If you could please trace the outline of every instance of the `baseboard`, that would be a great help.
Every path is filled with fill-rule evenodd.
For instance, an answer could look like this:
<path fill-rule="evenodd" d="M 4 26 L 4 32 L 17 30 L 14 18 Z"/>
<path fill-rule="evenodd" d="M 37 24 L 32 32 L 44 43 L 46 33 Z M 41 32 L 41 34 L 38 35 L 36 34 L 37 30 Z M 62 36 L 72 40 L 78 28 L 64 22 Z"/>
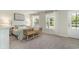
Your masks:
<path fill-rule="evenodd" d="M 52 34 L 44 32 L 42 32 L 42 34 L 53 35 L 61 37 L 70 38 L 75 39 L 79 39 L 79 38 L 71 37 L 69 35 L 57 34 Z"/>

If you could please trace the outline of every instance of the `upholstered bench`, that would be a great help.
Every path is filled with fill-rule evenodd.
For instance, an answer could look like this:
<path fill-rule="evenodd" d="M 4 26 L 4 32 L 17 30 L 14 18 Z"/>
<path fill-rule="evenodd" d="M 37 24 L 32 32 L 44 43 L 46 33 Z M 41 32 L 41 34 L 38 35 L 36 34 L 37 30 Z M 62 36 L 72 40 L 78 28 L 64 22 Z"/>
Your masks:
<path fill-rule="evenodd" d="M 42 30 L 40 29 L 37 30 L 33 28 L 29 29 L 23 30 L 24 35 L 27 37 L 27 41 L 30 37 L 31 39 L 36 37 L 40 35 L 38 34 L 40 34 Z"/>
<path fill-rule="evenodd" d="M 27 37 L 27 41 L 30 37 L 31 39 L 34 38 L 35 31 L 32 30 L 34 29 L 25 29 L 27 30 L 23 30 L 24 35 Z"/>

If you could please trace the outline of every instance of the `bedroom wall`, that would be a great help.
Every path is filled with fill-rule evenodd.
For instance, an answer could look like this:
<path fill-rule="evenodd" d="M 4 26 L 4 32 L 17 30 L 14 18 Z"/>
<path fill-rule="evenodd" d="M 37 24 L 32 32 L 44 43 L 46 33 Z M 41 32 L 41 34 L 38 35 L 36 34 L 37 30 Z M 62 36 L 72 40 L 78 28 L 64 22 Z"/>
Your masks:
<path fill-rule="evenodd" d="M 71 33 L 71 29 L 69 32 L 69 27 L 70 23 L 68 22 L 70 22 L 69 15 L 69 11 L 63 10 L 59 11 L 53 12 L 56 17 L 56 26 L 55 30 L 51 30 L 46 28 L 46 18 L 45 17 L 46 13 L 39 13 L 40 19 L 39 23 L 40 21 L 40 26 L 43 28 L 43 32 L 46 33 L 50 34 L 54 34 L 66 37 L 70 37 L 77 38 L 79 39 L 79 35 L 78 37 L 79 33 L 79 29 L 77 32 L 73 32 L 73 30 Z"/>
<path fill-rule="evenodd" d="M 11 20 L 11 12 L 7 10 L 8 11 L 4 11 L 0 10 L 0 48 L 4 49 L 5 48 L 9 48 L 9 28 L 11 28 L 7 25 L 11 25 L 9 23 Z M 2 24 L 2 25 L 1 26 L 1 24 Z"/>
<path fill-rule="evenodd" d="M 9 23 L 10 25 L 11 17 L 11 11 L 6 10 L 8 11 L 2 10 L 0 12 L 0 23 L 4 22 L 5 23 Z M 6 20 L 3 20 L 4 19 Z"/>
<path fill-rule="evenodd" d="M 54 34 L 55 32 L 55 30 L 50 30 L 46 28 L 46 14 L 48 13 L 40 13 L 39 15 L 40 19 L 39 23 L 40 21 L 40 25 L 43 29 L 43 32 L 51 34 Z"/>
<path fill-rule="evenodd" d="M 31 25 L 30 22 L 30 18 L 29 14 L 23 13 L 19 12 L 21 11 L 18 12 L 12 11 L 12 25 L 25 25 L 30 26 Z M 25 20 L 23 21 L 14 21 L 14 13 L 19 13 L 24 14 L 25 18 Z"/>
<path fill-rule="evenodd" d="M 40 18 L 40 25 L 43 29 L 43 32 L 51 34 L 55 34 L 65 36 L 67 37 L 68 36 L 67 33 L 67 12 L 65 11 L 58 11 L 54 12 L 51 12 L 55 15 L 56 19 L 55 18 L 56 22 L 56 28 L 52 30 L 46 28 L 46 18 L 45 17 L 47 16 L 44 16 L 48 13 L 41 13 L 39 14 Z"/>
<path fill-rule="evenodd" d="M 65 11 L 57 11 L 56 14 L 56 23 L 57 21 L 56 26 L 56 34 L 63 36 L 68 37 L 68 33 L 67 26 L 68 28 L 67 21 L 67 13 L 69 12 Z"/>

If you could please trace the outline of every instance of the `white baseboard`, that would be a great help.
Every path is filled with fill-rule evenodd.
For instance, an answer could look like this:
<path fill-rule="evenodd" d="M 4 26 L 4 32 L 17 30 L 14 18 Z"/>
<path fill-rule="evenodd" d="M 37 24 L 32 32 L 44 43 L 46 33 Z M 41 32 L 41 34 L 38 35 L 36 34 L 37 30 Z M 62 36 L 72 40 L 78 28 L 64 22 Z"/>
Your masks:
<path fill-rule="evenodd" d="M 79 37 L 67 35 L 68 34 L 62 34 L 58 33 L 60 34 L 56 33 L 54 33 L 50 34 L 52 33 L 43 32 L 44 34 L 55 35 L 59 36 L 66 37 L 72 38 L 79 39 Z"/>

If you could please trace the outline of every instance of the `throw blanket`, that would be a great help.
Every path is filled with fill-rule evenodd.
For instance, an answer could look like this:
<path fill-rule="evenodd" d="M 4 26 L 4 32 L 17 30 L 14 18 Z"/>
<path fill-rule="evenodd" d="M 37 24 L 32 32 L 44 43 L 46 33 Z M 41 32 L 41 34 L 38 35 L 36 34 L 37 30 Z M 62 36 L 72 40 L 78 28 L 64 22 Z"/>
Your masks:
<path fill-rule="evenodd" d="M 23 30 L 21 29 L 16 29 L 18 30 L 13 30 L 13 34 L 19 37 L 17 38 L 20 40 L 24 39 L 23 38 Z"/>

